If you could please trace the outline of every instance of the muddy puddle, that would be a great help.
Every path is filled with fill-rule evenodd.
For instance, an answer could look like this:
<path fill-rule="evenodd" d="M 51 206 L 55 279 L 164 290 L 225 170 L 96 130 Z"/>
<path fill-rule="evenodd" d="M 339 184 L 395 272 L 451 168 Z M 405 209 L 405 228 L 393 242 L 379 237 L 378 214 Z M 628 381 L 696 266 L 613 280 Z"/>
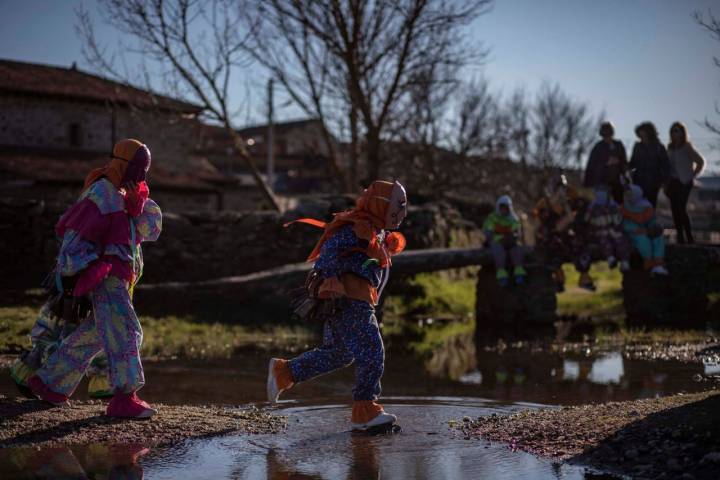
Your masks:
<path fill-rule="evenodd" d="M 8 449 L 0 452 L 0 466 L 3 472 L 2 478 L 68 478 L 187 479 L 209 478 L 218 479 L 404 479 L 412 478 L 453 479 L 475 478 L 511 479 L 584 479 L 586 470 L 578 466 L 558 465 L 522 452 L 511 452 L 505 445 L 470 441 L 450 430 L 447 422 L 454 418 L 473 417 L 511 411 L 528 405 L 510 405 L 468 398 L 387 398 L 385 405 L 402 419 L 402 433 L 371 437 L 354 435 L 346 429 L 347 405 L 323 404 L 309 405 L 287 400 L 275 411 L 288 417 L 288 430 L 281 435 L 235 436 L 189 441 L 170 447 L 146 449 L 141 446 L 106 447 L 98 445 L 38 450 L 28 449 Z"/>
<path fill-rule="evenodd" d="M 143 445 L 62 447 L 41 449 L 0 449 L 0 478 L 143 478 L 158 479 L 233 478 L 263 479 L 348 478 L 421 478 L 446 479 L 481 478 L 583 479 L 593 476 L 579 466 L 554 464 L 525 453 L 512 451 L 504 444 L 468 441 L 448 426 L 448 420 L 507 413 L 517 409 L 547 405 L 564 405 L 644 398 L 679 392 L 703 391 L 714 385 L 720 369 L 717 365 L 666 360 L 640 360 L 624 358 L 618 351 L 594 355 L 537 353 L 512 349 L 499 353 L 453 347 L 424 359 L 389 353 L 383 383 L 383 401 L 388 411 L 397 414 L 404 431 L 398 434 L 374 437 L 352 435 L 348 430 L 349 397 L 354 375 L 351 368 L 295 387 L 272 412 L 289 417 L 286 431 L 278 435 L 234 436 L 188 441 L 168 447 L 148 447 Z M 147 386 L 143 390 L 144 399 L 172 404 L 197 404 L 255 405 L 263 407 L 267 352 L 249 352 L 228 360 L 147 362 L 146 369 Z M 16 395 L 6 370 L 0 372 L 0 394 Z M 80 386 L 77 397 L 86 398 L 85 385 Z"/>

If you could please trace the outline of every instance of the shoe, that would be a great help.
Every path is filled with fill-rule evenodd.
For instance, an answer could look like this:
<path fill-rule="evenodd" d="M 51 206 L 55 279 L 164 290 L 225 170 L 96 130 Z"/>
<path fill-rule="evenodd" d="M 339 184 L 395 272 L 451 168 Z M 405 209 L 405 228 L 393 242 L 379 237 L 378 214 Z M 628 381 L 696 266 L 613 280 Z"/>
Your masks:
<path fill-rule="evenodd" d="M 525 276 L 523 275 L 514 275 L 515 283 L 518 285 L 524 285 L 525 283 Z"/>
<path fill-rule="evenodd" d="M 654 275 L 666 276 L 670 274 L 669 273 L 667 269 L 663 266 L 659 265 L 654 267 L 651 270 L 651 274 Z"/>
<path fill-rule="evenodd" d="M 630 270 L 630 265 L 629 261 L 625 260 L 624 260 L 620 262 L 620 266 L 619 268 L 621 272 L 626 272 Z"/>
<path fill-rule="evenodd" d="M 358 431 L 363 431 L 375 427 L 388 424 L 393 424 L 397 421 L 397 417 L 395 415 L 386 413 L 387 412 L 382 411 L 375 417 L 369 421 L 365 423 L 351 423 L 352 429 Z"/>
<path fill-rule="evenodd" d="M 277 403 L 279 396 L 282 392 L 291 388 L 294 383 L 291 372 L 288 365 L 288 361 L 280 358 L 272 358 L 269 362 L 266 388 L 267 398 L 270 403 Z"/>
<path fill-rule="evenodd" d="M 38 398 L 55 406 L 69 406 L 68 398 L 66 395 L 54 392 L 50 388 L 46 386 L 39 376 L 35 375 L 28 379 L 28 386 L 34 395 Z"/>
<path fill-rule="evenodd" d="M 616 257 L 612 256 L 609 256 L 607 259 L 608 266 L 610 269 L 614 269 L 617 265 L 618 262 Z"/>
<path fill-rule="evenodd" d="M 523 285 L 525 282 L 525 276 L 527 275 L 527 271 L 521 266 L 515 266 L 513 272 L 513 276 L 517 285 Z"/>
<path fill-rule="evenodd" d="M 157 410 L 153 409 L 149 404 L 138 397 L 135 391 L 130 393 L 116 393 L 110 401 L 106 410 L 106 415 L 110 417 L 121 418 L 136 418 L 138 419 L 149 418 L 156 414 Z"/>
<path fill-rule="evenodd" d="M 509 284 L 509 275 L 506 269 L 502 268 L 498 269 L 496 274 L 496 278 L 498 282 L 501 287 L 507 287 Z"/>
<path fill-rule="evenodd" d="M 596 291 L 596 287 L 589 273 L 585 272 L 580 274 L 578 285 L 581 288 L 592 292 Z"/>

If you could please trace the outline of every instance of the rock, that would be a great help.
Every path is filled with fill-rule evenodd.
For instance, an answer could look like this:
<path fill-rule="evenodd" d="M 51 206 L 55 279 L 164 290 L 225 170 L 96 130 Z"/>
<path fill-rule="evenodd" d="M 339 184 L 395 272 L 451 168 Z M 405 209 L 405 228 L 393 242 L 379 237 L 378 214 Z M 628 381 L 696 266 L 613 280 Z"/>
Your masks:
<path fill-rule="evenodd" d="M 707 454 L 702 458 L 701 463 L 701 464 L 712 463 L 716 463 L 716 464 L 720 463 L 720 452 L 716 451 L 715 452 L 711 452 Z"/>
<path fill-rule="evenodd" d="M 674 458 L 670 458 L 667 462 L 667 467 L 672 471 L 678 471 L 682 469 L 682 467 L 678 459 L 673 457 Z"/>
<path fill-rule="evenodd" d="M 629 460 L 634 460 L 638 458 L 639 454 L 637 450 L 635 449 L 630 449 L 625 452 L 625 458 Z"/>

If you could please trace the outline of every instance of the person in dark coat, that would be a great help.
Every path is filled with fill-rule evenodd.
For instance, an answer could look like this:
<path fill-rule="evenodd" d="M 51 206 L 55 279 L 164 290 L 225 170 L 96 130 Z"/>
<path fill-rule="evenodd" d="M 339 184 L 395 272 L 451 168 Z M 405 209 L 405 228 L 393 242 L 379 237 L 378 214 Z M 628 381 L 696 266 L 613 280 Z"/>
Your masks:
<path fill-rule="evenodd" d="M 602 138 L 592 149 L 584 175 L 584 186 L 591 189 L 602 188 L 608 188 L 616 202 L 621 203 L 623 196 L 623 186 L 620 179 L 627 168 L 627 159 L 626 150 L 622 142 L 614 139 L 614 128 L 612 122 L 606 121 L 601 124 L 599 133 Z"/>
<path fill-rule="evenodd" d="M 632 175 L 632 182 L 641 187 L 647 200 L 656 208 L 658 194 L 663 185 L 669 180 L 671 169 L 667 151 L 664 145 L 660 142 L 657 130 L 654 124 L 650 122 L 644 122 L 636 127 L 635 132 L 640 141 L 635 143 L 629 165 Z"/>

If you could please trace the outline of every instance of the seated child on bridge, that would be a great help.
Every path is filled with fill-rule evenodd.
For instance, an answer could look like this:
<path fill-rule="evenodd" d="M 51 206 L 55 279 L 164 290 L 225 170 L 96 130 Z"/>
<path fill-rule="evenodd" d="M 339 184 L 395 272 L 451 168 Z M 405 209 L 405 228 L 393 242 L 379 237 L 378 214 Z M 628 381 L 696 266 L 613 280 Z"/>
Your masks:
<path fill-rule="evenodd" d="M 390 256 L 403 250 L 406 242 L 401 234 L 387 231 L 399 228 L 406 215 L 407 197 L 403 186 L 397 182 L 374 181 L 357 199 L 355 209 L 336 214 L 329 224 L 310 219 L 303 219 L 298 221 L 324 228 L 324 232 L 307 260 L 315 262 L 308 284 L 308 295 L 319 300 L 315 318 L 324 321 L 324 342 L 322 346 L 306 352 L 290 360 L 276 358 L 270 359 L 267 386 L 268 401 L 276 402 L 280 393 L 294 385 L 347 366 L 354 362 L 356 373 L 351 420 L 353 429 L 360 430 L 396 422 L 396 416 L 386 413 L 377 401 L 381 391 L 380 381 L 384 370 L 384 348 L 374 310 L 387 280 L 391 263 Z"/>
<path fill-rule="evenodd" d="M 645 198 L 642 188 L 637 185 L 632 185 L 625 191 L 623 204 L 621 211 L 624 219 L 623 224 L 625 231 L 629 236 L 633 245 L 639 252 L 643 260 L 645 270 L 649 270 L 654 275 L 668 275 L 668 271 L 664 266 L 664 258 L 665 244 L 663 236 L 663 228 L 658 224 L 652 204 Z"/>
<path fill-rule="evenodd" d="M 588 208 L 587 213 L 590 225 L 593 242 L 598 244 L 611 269 L 620 263 L 620 270 L 624 272 L 629 269 L 630 244 L 628 239 L 625 235 L 623 227 L 623 217 L 619 206 L 610 194 L 610 188 L 602 185 L 595 188 L 595 198 Z"/>
<path fill-rule="evenodd" d="M 586 210 L 589 202 L 573 188 L 569 186 L 564 175 L 560 175 L 551 181 L 546 190 L 546 195 L 539 201 L 534 210 L 534 215 L 539 222 L 536 232 L 536 243 L 546 256 L 550 267 L 554 269 L 554 278 L 559 292 L 564 291 L 565 277 L 562 268 L 563 262 L 572 261 L 579 274 L 579 287 L 589 290 L 594 291 L 595 287 L 593 280 L 589 274 L 591 263 L 591 257 L 588 247 L 588 227 L 586 219 Z"/>
<path fill-rule="evenodd" d="M 506 266 L 507 256 L 509 252 L 513 267 L 513 275 L 516 283 L 520 285 L 524 283 L 526 272 L 523 266 L 523 253 L 518 244 L 518 238 L 520 231 L 520 220 L 514 211 L 511 198 L 505 194 L 497 199 L 495 211 L 488 216 L 483 224 L 483 230 L 486 236 L 489 247 L 493 255 L 496 269 L 496 278 L 501 286 L 507 286 L 509 282 L 509 276 Z"/>
<path fill-rule="evenodd" d="M 106 410 L 107 415 L 117 417 L 146 418 L 156 413 L 147 403 L 139 399 L 136 393 L 145 383 L 139 352 L 142 339 L 142 330 L 132 304 L 132 290 L 142 274 L 143 261 L 140 242 L 157 240 L 161 229 L 161 213 L 157 204 L 150 199 L 146 179 L 151 160 L 149 149 L 136 139 L 125 139 L 114 146 L 110 162 L 104 167 L 93 170 L 86 178 L 84 189 L 79 199 L 61 218 L 56 227 L 56 234 L 62 239 L 55 269 L 56 289 L 67 294 L 63 301 L 74 308 L 80 299 L 89 297 L 92 313 L 86 317 L 76 315 L 77 327 L 66 336 L 32 377 L 28 379 L 28 386 L 37 397 L 57 406 L 64 405 L 75 390 L 93 359 L 103 351 L 107 357 L 109 376 L 113 397 Z"/>

